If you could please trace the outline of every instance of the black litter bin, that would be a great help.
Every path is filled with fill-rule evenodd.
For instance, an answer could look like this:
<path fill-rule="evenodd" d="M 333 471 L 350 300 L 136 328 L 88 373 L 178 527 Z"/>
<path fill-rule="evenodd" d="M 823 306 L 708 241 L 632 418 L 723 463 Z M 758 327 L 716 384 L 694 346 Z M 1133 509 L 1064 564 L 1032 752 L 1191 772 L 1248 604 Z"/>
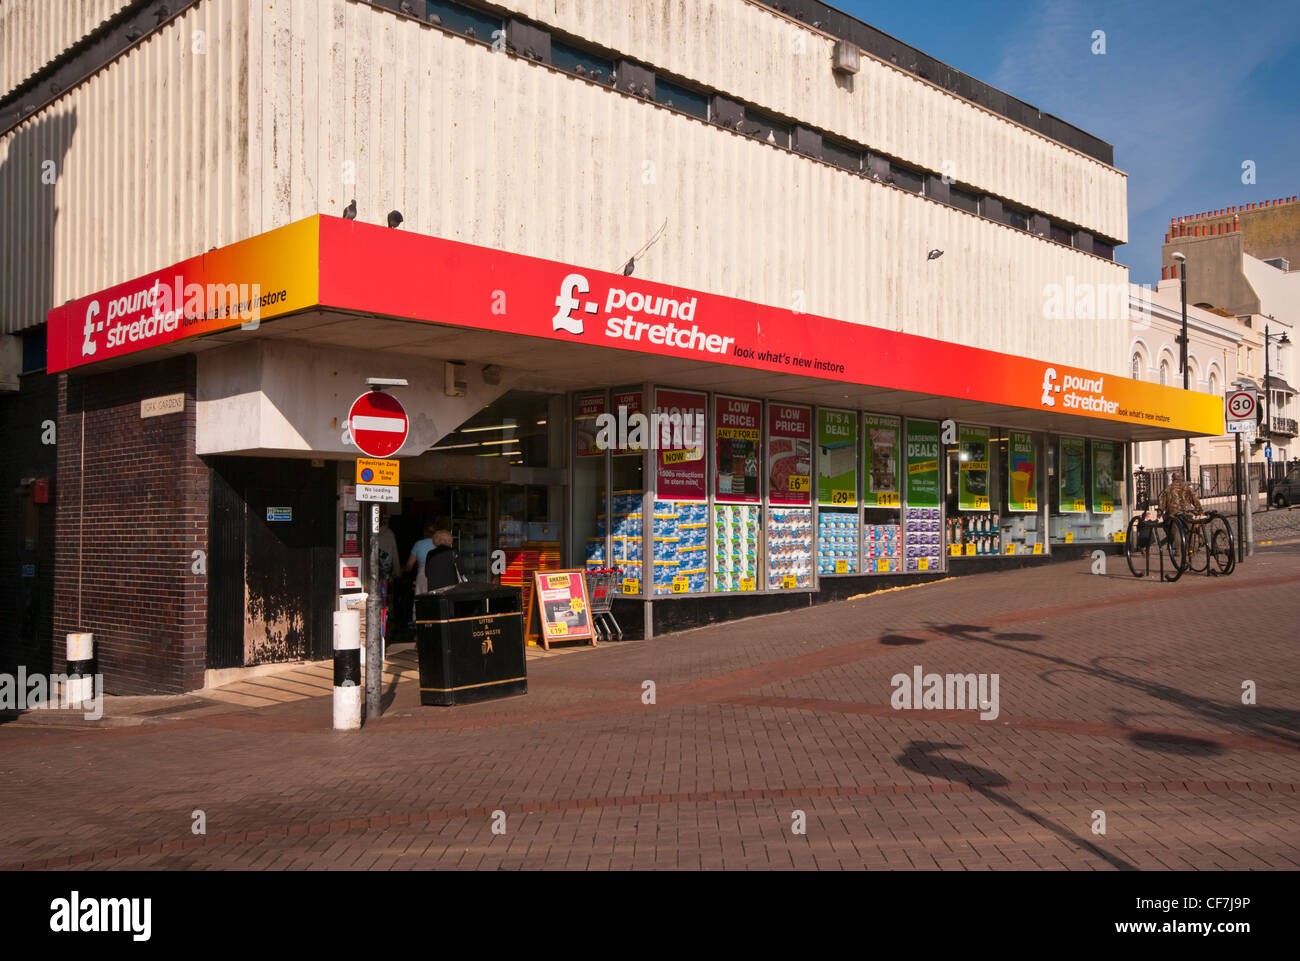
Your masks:
<path fill-rule="evenodd" d="M 423 705 L 451 706 L 527 693 L 521 590 L 484 583 L 462 583 L 416 596 L 414 602 L 421 699 Z"/>

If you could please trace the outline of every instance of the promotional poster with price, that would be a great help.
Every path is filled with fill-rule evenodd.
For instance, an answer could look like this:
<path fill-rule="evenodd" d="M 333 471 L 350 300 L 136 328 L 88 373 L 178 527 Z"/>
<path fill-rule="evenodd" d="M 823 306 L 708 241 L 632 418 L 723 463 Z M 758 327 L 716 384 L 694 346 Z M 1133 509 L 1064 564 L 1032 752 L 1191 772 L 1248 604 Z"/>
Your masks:
<path fill-rule="evenodd" d="M 896 417 L 864 414 L 865 462 L 866 486 L 864 502 L 867 507 L 900 507 L 899 463 L 900 420 Z"/>
<path fill-rule="evenodd" d="M 807 507 L 811 504 L 812 440 L 812 408 L 805 406 L 769 403 L 768 411 L 769 501 L 773 504 Z"/>
<path fill-rule="evenodd" d="M 857 412 L 822 408 L 818 412 L 818 503 L 823 506 L 855 507 L 857 502 Z"/>

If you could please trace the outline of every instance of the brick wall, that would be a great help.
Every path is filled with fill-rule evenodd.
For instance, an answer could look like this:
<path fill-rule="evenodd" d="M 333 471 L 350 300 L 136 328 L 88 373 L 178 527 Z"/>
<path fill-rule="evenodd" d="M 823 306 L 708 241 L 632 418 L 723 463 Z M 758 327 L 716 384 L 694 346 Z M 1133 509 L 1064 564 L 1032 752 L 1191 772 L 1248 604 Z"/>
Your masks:
<path fill-rule="evenodd" d="M 202 687 L 206 644 L 206 575 L 192 573 L 193 550 L 208 550 L 208 468 L 195 454 L 195 360 L 191 355 L 87 377 L 63 375 L 58 390 L 58 543 L 56 548 L 54 638 L 57 650 L 66 632 L 93 630 L 98 666 L 109 694 L 178 693 Z M 184 392 L 184 412 L 141 419 L 142 399 Z M 85 445 L 84 479 L 82 473 L 83 416 Z"/>
<path fill-rule="evenodd" d="M 18 393 L 0 394 L 0 505 L 0 637 L 0 672 L 13 674 L 20 663 L 30 671 L 49 672 L 55 663 L 50 638 L 52 632 L 54 548 L 54 503 L 57 499 L 57 485 L 51 484 L 51 503 L 34 507 L 37 519 L 34 550 L 25 549 L 24 513 L 29 509 L 30 493 L 20 491 L 21 480 L 37 477 L 56 478 L 56 446 L 42 443 L 43 422 L 56 420 L 58 378 L 39 373 L 23 375 Z M 36 578 L 22 578 L 23 563 L 36 563 Z"/>

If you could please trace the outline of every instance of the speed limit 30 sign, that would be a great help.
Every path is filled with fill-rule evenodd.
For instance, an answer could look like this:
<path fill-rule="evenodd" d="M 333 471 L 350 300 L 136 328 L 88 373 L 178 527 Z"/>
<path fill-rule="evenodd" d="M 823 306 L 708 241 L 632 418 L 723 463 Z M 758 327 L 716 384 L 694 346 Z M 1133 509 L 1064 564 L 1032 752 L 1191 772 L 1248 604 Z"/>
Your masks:
<path fill-rule="evenodd" d="M 1228 427 L 1230 431 L 1237 431 L 1242 430 L 1246 423 L 1253 425 L 1256 418 L 1258 400 L 1254 393 L 1249 391 L 1233 391 L 1226 394 L 1225 399 L 1225 411 L 1229 422 Z"/>

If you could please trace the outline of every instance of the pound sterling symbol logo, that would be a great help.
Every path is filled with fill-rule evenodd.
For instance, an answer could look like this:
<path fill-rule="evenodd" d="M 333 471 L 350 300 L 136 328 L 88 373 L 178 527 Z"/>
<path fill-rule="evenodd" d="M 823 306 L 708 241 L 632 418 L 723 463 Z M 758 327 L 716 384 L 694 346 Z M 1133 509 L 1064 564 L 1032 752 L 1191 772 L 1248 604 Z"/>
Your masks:
<path fill-rule="evenodd" d="M 1059 386 L 1054 386 L 1057 375 L 1055 368 L 1050 367 L 1046 369 L 1043 383 L 1043 391 L 1041 399 L 1042 406 L 1055 407 L 1055 398 L 1051 395 L 1054 389 L 1059 392 Z"/>
<path fill-rule="evenodd" d="M 95 318 L 100 312 L 100 305 L 98 300 L 94 300 L 88 306 L 83 330 L 84 338 L 82 348 L 82 357 L 94 355 L 97 351 L 97 345 L 93 338 L 97 330 L 102 330 L 102 321 L 97 326 Z"/>
<path fill-rule="evenodd" d="M 581 307 L 587 314 L 596 314 L 599 308 L 596 302 L 589 301 L 582 305 L 573 295 L 590 293 L 589 283 L 583 275 L 574 273 L 566 276 L 562 283 L 560 293 L 556 299 L 557 312 L 552 321 L 554 330 L 561 330 L 578 335 L 584 333 L 584 322 L 582 318 L 573 316 L 573 311 Z"/>

